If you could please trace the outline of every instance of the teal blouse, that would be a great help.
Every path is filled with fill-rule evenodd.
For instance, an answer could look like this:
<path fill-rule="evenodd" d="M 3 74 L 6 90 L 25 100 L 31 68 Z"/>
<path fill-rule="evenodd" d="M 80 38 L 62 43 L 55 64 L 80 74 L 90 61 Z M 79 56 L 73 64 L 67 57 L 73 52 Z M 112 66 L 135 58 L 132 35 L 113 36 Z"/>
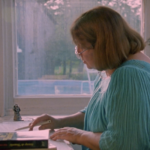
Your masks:
<path fill-rule="evenodd" d="M 81 112 L 85 113 L 84 126 L 84 130 L 94 132 L 102 132 L 102 134 L 99 142 L 99 146 L 101 150 L 150 150 L 150 64 L 146 62 L 138 60 L 129 60 L 124 63 L 118 68 L 115 71 L 111 76 L 107 89 L 102 93 L 100 84 L 103 79 L 98 76 L 95 81 L 95 86 L 93 95 L 87 107 L 83 110 Z M 82 149 L 84 150 L 88 150 L 90 149 L 83 146 Z"/>

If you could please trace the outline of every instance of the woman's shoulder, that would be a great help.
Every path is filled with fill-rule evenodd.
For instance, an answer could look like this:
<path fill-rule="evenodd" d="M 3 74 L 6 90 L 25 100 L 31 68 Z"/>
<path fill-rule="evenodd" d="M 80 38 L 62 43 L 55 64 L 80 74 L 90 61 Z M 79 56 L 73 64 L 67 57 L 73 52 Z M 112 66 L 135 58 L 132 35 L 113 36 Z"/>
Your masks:
<path fill-rule="evenodd" d="M 120 96 L 122 100 L 123 99 L 127 97 L 129 97 L 133 98 L 133 95 L 137 95 L 140 98 L 142 94 L 141 90 L 146 93 L 149 93 L 150 85 L 150 66 L 149 64 L 144 62 L 130 61 L 131 62 L 127 62 L 121 66 L 117 69 L 115 71 L 112 75 L 110 80 L 109 85 L 106 92 L 105 97 L 109 102 L 110 100 L 110 99 L 116 96 L 117 98 L 115 99 L 118 99 L 118 96 Z M 123 101 L 126 102 L 126 101 L 127 100 Z M 122 102 L 121 100 L 120 102 Z"/>
<path fill-rule="evenodd" d="M 114 88 L 115 85 L 115 87 L 117 86 L 121 88 L 123 85 L 128 87 L 129 85 L 131 86 L 140 85 L 138 84 L 142 85 L 143 83 L 141 82 L 148 82 L 146 83 L 150 85 L 150 64 L 146 62 L 142 61 L 134 60 L 129 60 L 131 61 L 127 61 L 124 63 L 118 68 L 117 68 L 111 76 L 111 78 L 109 86 L 110 87 Z"/>
<path fill-rule="evenodd" d="M 146 71 L 149 75 L 150 73 L 150 63 L 146 62 L 147 61 L 135 60 L 129 60 L 125 62 L 121 65 L 121 66 L 116 69 L 113 74 L 112 77 L 116 75 L 117 74 L 124 75 L 122 74 L 130 75 L 136 73 L 143 73 L 141 72 L 146 73 Z"/>

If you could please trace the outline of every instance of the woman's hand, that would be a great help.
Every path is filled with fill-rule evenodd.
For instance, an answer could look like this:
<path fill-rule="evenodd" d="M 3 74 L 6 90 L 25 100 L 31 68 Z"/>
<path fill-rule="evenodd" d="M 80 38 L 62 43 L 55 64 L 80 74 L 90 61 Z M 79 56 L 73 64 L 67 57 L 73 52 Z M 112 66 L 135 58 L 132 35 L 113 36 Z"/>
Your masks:
<path fill-rule="evenodd" d="M 99 144 L 100 138 L 100 137 L 102 133 L 96 133 L 88 131 L 81 130 L 76 128 L 68 127 L 64 127 L 66 128 L 62 128 L 54 132 L 50 137 L 52 140 L 57 140 L 61 139 L 62 140 L 66 140 L 72 143 L 86 146 L 87 147 L 90 149 L 96 150 L 100 150 Z"/>
<path fill-rule="evenodd" d="M 29 124 L 30 128 L 29 127 L 29 131 L 33 130 L 34 126 L 39 123 L 49 120 L 51 120 L 51 122 L 47 124 L 41 125 L 39 128 L 39 130 L 49 129 L 53 129 L 52 130 L 56 128 L 58 128 L 59 123 L 59 119 L 57 119 L 49 115 L 45 114 L 42 115 L 37 118 L 32 122 Z"/>
<path fill-rule="evenodd" d="M 72 143 L 80 144 L 80 139 L 82 135 L 85 131 L 75 128 L 71 127 L 65 127 L 63 128 L 62 128 L 56 131 L 52 134 L 50 138 L 53 140 L 59 140 L 57 139 L 66 140 Z"/>

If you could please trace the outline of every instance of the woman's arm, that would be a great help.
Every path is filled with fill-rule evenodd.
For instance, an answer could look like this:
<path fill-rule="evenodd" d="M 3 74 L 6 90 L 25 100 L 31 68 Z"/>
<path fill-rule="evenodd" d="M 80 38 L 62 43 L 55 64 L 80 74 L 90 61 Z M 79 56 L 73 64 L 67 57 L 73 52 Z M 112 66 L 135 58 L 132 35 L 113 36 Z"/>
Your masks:
<path fill-rule="evenodd" d="M 80 138 L 79 137 L 79 141 L 77 141 L 81 144 L 79 145 L 83 145 L 93 150 L 100 150 L 99 145 L 100 137 L 102 133 L 96 133 L 84 131 Z"/>
<path fill-rule="evenodd" d="M 81 112 L 77 112 L 77 113 L 70 115 L 60 118 L 59 119 L 59 128 L 66 127 L 75 127 L 81 129 L 83 129 L 84 123 L 84 116 L 85 114 Z"/>
<path fill-rule="evenodd" d="M 55 132 L 51 137 L 52 140 L 55 140 L 60 139 L 69 141 L 69 142 L 81 145 L 83 145 L 93 150 L 100 150 L 99 145 L 99 144 L 101 133 L 95 133 L 91 132 L 78 129 L 77 128 L 65 127 L 66 128 L 62 128 Z"/>
<path fill-rule="evenodd" d="M 45 124 L 40 126 L 39 129 L 39 130 L 48 129 L 53 129 L 65 127 L 74 127 L 83 129 L 84 121 L 84 113 L 80 112 L 76 113 L 71 115 L 58 118 L 47 114 L 44 114 L 38 117 L 31 123 L 28 125 L 30 126 L 29 130 L 33 130 L 34 126 L 39 123 L 44 121 L 51 120 L 51 123 Z"/>

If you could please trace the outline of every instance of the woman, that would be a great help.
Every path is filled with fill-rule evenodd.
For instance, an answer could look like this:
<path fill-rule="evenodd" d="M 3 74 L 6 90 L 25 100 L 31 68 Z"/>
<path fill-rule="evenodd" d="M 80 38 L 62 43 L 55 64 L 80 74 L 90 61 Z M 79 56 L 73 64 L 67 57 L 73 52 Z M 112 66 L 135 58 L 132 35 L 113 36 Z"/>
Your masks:
<path fill-rule="evenodd" d="M 83 149 L 84 150 L 92 149 L 97 150 L 150 150 L 150 91 L 149 93 L 150 85 L 150 59 L 141 52 L 145 47 L 143 39 L 137 32 L 130 28 L 123 18 L 118 13 L 111 9 L 106 7 L 100 6 L 86 12 L 76 19 L 71 28 L 71 33 L 73 40 L 76 45 L 75 53 L 87 66 L 90 69 L 94 68 L 103 72 L 104 75 L 100 75 L 96 78 L 94 93 L 88 105 L 84 110 L 68 117 L 56 119 L 48 115 L 44 115 L 37 118 L 30 126 L 30 131 L 39 122 L 51 119 L 52 123 L 40 127 L 39 129 L 44 129 L 49 128 L 53 129 L 57 128 L 61 128 L 50 137 L 54 140 L 61 139 L 67 140 L 73 143 L 81 144 Z"/>

